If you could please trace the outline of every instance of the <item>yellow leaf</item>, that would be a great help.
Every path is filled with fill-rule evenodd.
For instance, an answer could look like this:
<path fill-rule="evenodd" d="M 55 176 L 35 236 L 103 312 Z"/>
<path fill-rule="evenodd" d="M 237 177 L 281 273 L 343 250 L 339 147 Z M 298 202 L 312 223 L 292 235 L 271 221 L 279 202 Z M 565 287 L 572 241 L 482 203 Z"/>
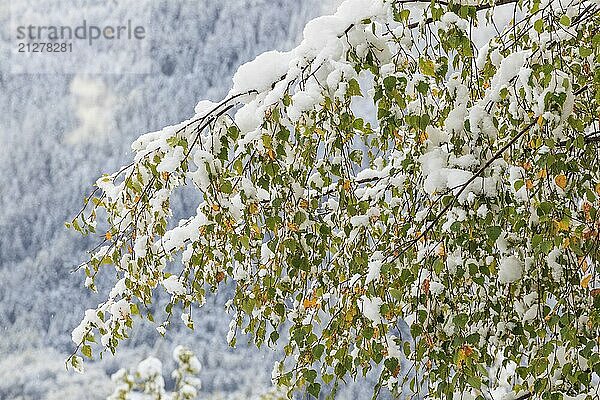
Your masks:
<path fill-rule="evenodd" d="M 457 364 L 459 368 L 462 367 L 463 362 L 467 359 L 467 355 L 465 354 L 465 350 L 461 348 L 462 349 L 458 349 L 458 356 L 456 359 L 456 366 Z"/>
<path fill-rule="evenodd" d="M 310 309 L 316 307 L 317 302 L 318 301 L 314 298 L 307 299 L 304 299 L 303 304 L 305 309 Z"/>
<path fill-rule="evenodd" d="M 598 195 L 599 197 L 600 195 L 600 183 L 598 183 L 595 188 L 596 192 Z"/>
<path fill-rule="evenodd" d="M 570 226 L 570 221 L 566 219 L 562 219 L 564 220 L 555 220 L 554 223 L 556 224 L 556 228 L 559 232 L 562 231 L 568 231 Z"/>
<path fill-rule="evenodd" d="M 579 262 L 581 266 L 581 270 L 584 272 L 582 273 L 587 273 L 589 266 L 586 260 L 582 257 L 581 258 L 579 261 Z"/>
<path fill-rule="evenodd" d="M 526 182 L 526 188 L 529 190 L 531 190 L 533 187 L 534 186 L 532 181 L 531 179 L 527 179 Z"/>
<path fill-rule="evenodd" d="M 109 241 L 112 239 L 112 233 L 109 231 L 107 231 L 105 235 L 106 240 Z"/>
<path fill-rule="evenodd" d="M 351 323 L 353 321 L 355 314 L 355 313 L 354 309 L 351 309 L 346 313 L 345 318 L 345 319 L 347 323 Z"/>
<path fill-rule="evenodd" d="M 544 120 L 542 115 L 540 115 L 537 120 L 537 123 L 540 128 L 544 127 L 543 126 Z"/>
<path fill-rule="evenodd" d="M 580 283 L 583 288 L 588 288 L 589 284 L 591 280 L 592 276 L 591 274 L 586 274 L 582 279 Z"/>
<path fill-rule="evenodd" d="M 343 186 L 342 186 L 345 191 L 346 191 L 350 190 L 351 186 L 351 184 L 350 180 L 344 180 L 343 182 Z"/>
<path fill-rule="evenodd" d="M 253 214 L 257 214 L 258 212 L 258 205 L 255 203 L 251 203 L 248 207 L 250 213 Z"/>
<path fill-rule="evenodd" d="M 557 186 L 564 190 L 567 184 L 567 179 L 565 175 L 563 174 L 562 174 L 555 177 L 555 182 Z"/>
<path fill-rule="evenodd" d="M 220 210 L 220 206 L 217 204 L 213 204 L 212 207 L 213 211 L 218 212 Z"/>
<path fill-rule="evenodd" d="M 546 178 L 547 174 L 546 169 L 543 169 L 538 172 L 538 179 L 542 179 Z"/>

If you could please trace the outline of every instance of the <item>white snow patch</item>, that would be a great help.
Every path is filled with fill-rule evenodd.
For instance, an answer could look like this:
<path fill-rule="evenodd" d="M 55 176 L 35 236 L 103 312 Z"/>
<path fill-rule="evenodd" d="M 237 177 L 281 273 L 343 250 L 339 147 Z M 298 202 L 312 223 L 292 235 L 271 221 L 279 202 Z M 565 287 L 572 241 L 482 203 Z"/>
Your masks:
<path fill-rule="evenodd" d="M 498 281 L 501 283 L 509 283 L 514 282 L 518 280 L 522 277 L 523 269 L 523 262 L 515 256 L 510 256 L 504 258 L 500 260 L 499 266 Z"/>

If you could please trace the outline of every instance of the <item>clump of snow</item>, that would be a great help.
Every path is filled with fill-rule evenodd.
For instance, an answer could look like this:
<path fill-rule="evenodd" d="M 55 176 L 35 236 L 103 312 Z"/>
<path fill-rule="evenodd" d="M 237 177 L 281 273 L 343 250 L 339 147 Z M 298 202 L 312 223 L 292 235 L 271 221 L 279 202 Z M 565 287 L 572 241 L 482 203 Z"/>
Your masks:
<path fill-rule="evenodd" d="M 452 12 L 447 12 L 442 15 L 441 20 L 441 27 L 445 30 L 449 29 L 451 25 L 456 26 L 459 30 L 467 31 L 469 26 L 467 20 L 461 18 L 456 14 Z"/>
<path fill-rule="evenodd" d="M 382 317 L 380 313 L 380 307 L 382 306 L 383 302 L 381 298 L 377 297 L 371 299 L 364 295 L 359 299 L 359 307 L 365 317 L 373 322 L 373 324 L 382 324 Z"/>
<path fill-rule="evenodd" d="M 450 142 L 449 136 L 447 132 L 437 127 L 431 125 L 427 127 L 426 131 L 429 141 L 435 146 L 440 146 L 440 144 Z"/>
<path fill-rule="evenodd" d="M 445 287 L 442 283 L 432 280 L 431 279 L 429 289 L 431 293 L 435 296 L 439 295 L 444 292 L 445 288 Z"/>
<path fill-rule="evenodd" d="M 382 260 L 382 252 L 377 252 L 373 257 L 372 261 L 369 261 L 368 268 L 368 272 L 365 280 L 365 284 L 369 284 L 370 282 L 379 280 L 381 268 L 383 263 Z"/>
<path fill-rule="evenodd" d="M 148 236 L 140 236 L 136 238 L 136 239 L 133 250 L 136 257 L 139 258 L 144 258 L 147 254 Z"/>
<path fill-rule="evenodd" d="M 261 121 L 257 113 L 256 108 L 256 104 L 252 102 L 239 109 L 235 115 L 235 120 L 236 124 L 242 132 L 251 132 L 257 129 L 261 125 Z"/>
<path fill-rule="evenodd" d="M 211 112 L 212 110 L 216 108 L 218 104 L 208 100 L 202 100 L 196 105 L 194 110 L 196 114 L 200 116 L 204 116 Z"/>
<path fill-rule="evenodd" d="M 278 80 L 288 72 L 290 62 L 292 54 L 289 52 L 269 51 L 261 54 L 252 61 L 246 63 L 239 67 L 233 78 L 233 87 L 230 94 L 239 94 L 254 90 L 261 92 L 270 88 L 272 84 Z"/>
<path fill-rule="evenodd" d="M 130 303 L 125 299 L 121 299 L 110 306 L 110 312 L 113 316 L 113 318 L 124 319 L 128 317 L 131 311 L 130 307 Z"/>
<path fill-rule="evenodd" d="M 501 283 L 509 283 L 514 282 L 518 280 L 522 277 L 523 269 L 523 262 L 515 256 L 509 256 L 501 259 L 499 264 L 498 281 Z"/>
<path fill-rule="evenodd" d="M 149 379 L 157 376 L 162 374 L 162 365 L 161 361 L 154 357 L 149 357 L 138 364 L 137 372 L 142 379 Z"/>
<path fill-rule="evenodd" d="M 502 88 L 506 87 L 511 80 L 517 76 L 525 64 L 526 58 L 530 55 L 530 51 L 519 51 L 521 52 L 516 52 L 509 55 L 501 61 L 498 70 L 491 81 L 489 92 L 486 97 L 496 102 L 500 100 L 500 92 Z"/>
<path fill-rule="evenodd" d="M 559 263 L 558 259 L 562 253 L 559 248 L 555 248 L 550 251 L 546 258 L 547 264 L 551 271 L 553 279 L 560 282 L 563 272 L 563 266 Z"/>
<path fill-rule="evenodd" d="M 396 342 L 396 337 L 392 335 L 387 335 L 386 337 L 386 341 L 388 357 L 395 358 L 399 360 L 403 359 L 403 355 L 400 349 L 400 348 Z"/>
<path fill-rule="evenodd" d="M 184 286 L 179 279 L 174 275 L 172 275 L 167 278 L 163 280 L 162 284 L 168 293 L 172 295 L 180 295 L 185 293 L 185 288 Z"/>

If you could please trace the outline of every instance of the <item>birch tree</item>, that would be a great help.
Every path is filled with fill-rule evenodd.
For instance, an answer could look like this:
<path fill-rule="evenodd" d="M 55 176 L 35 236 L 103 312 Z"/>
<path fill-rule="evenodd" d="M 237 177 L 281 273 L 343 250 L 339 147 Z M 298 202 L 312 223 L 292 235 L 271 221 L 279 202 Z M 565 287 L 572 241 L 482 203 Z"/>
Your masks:
<path fill-rule="evenodd" d="M 227 307 L 232 317 L 227 339 L 233 347 L 241 334 L 249 334 L 256 345 L 280 348 L 281 360 L 273 367 L 273 381 L 291 392 L 298 389 L 316 397 L 334 393 L 337 384 L 375 369 L 379 377 L 373 391 L 375 398 L 383 388 L 398 396 L 480 399 L 598 399 L 600 383 L 600 280 L 598 276 L 600 183 L 599 161 L 600 5 L 596 0 L 508 0 L 488 1 L 345 0 L 334 14 L 308 22 L 301 44 L 289 52 L 267 52 L 239 68 L 228 96 L 221 102 L 200 101 L 191 119 L 139 137 L 133 144 L 134 157 L 130 165 L 100 178 L 80 213 L 68 225 L 85 234 L 100 235 L 99 244 L 80 268 L 86 275 L 85 285 L 94 291 L 99 270 L 114 271 L 114 285 L 105 302 L 88 311 L 72 336 L 76 349 L 68 362 L 78 370 L 93 351 L 115 351 L 138 318 L 154 319 L 148 310 L 156 291 L 166 291 L 171 299 L 164 319 L 156 321 L 158 333 L 164 334 L 176 316 L 193 329 L 193 311 L 204 304 L 207 296 L 225 286 L 234 288 Z M 181 187 L 195 188 L 197 209 L 189 218 L 174 222 L 168 199 Z M 407 324 L 411 334 L 402 334 L 401 325 Z"/>

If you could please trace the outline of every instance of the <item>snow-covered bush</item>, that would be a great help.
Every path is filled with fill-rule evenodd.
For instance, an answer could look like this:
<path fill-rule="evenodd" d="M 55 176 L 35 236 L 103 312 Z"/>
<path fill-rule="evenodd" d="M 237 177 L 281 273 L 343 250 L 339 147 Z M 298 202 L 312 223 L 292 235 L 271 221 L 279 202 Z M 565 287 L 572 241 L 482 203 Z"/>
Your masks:
<path fill-rule="evenodd" d="M 229 95 L 220 103 L 200 102 L 192 119 L 143 136 L 133 143 L 134 160 L 115 173 L 98 179 L 97 188 L 70 226 L 83 233 L 96 232 L 98 215 L 105 215 L 109 227 L 89 261 L 81 266 L 93 291 L 98 270 L 114 267 L 118 278 L 106 301 L 89 311 L 71 336 L 82 354 L 91 358 L 94 340 L 112 352 L 129 333 L 136 316 L 154 318 L 146 309 L 156 290 L 164 289 L 172 298 L 156 330 L 164 334 L 178 308 L 184 323 L 193 329 L 192 308 L 203 305 L 208 291 L 230 282 L 236 289 L 227 306 L 233 314 L 228 340 L 234 346 L 239 332 L 252 333 L 256 345 L 283 343 L 283 356 L 272 372 L 274 382 L 291 390 L 301 389 L 318 398 L 324 383 L 333 385 L 381 365 L 375 395 L 384 387 L 396 394 L 405 391 L 436 398 L 597 398 L 600 369 L 600 300 L 598 284 L 600 178 L 599 163 L 600 7 L 595 0 L 460 2 L 401 0 L 345 0 L 334 15 L 317 18 L 306 26 L 302 43 L 289 53 L 268 52 L 238 69 Z M 195 216 L 173 222 L 169 198 L 182 186 L 197 188 L 198 204 Z M 409 325 L 411 335 L 400 335 L 401 320 Z M 78 369 L 83 360 L 74 353 L 69 362 Z M 511 15 L 505 27 L 498 27 L 501 15 Z"/>
<path fill-rule="evenodd" d="M 201 384 L 200 379 L 196 377 L 202 368 L 198 359 L 190 349 L 178 345 L 173 352 L 173 359 L 177 362 L 177 367 L 172 373 L 172 377 L 175 381 L 175 386 L 173 392 L 166 392 L 165 387 L 165 381 L 162 374 L 162 364 L 160 360 L 154 357 L 149 357 L 139 363 L 135 372 L 122 369 L 113 374 L 112 379 L 116 386 L 114 391 L 106 400 L 128 400 L 132 399 L 147 400 L 189 400 L 196 399 Z"/>

